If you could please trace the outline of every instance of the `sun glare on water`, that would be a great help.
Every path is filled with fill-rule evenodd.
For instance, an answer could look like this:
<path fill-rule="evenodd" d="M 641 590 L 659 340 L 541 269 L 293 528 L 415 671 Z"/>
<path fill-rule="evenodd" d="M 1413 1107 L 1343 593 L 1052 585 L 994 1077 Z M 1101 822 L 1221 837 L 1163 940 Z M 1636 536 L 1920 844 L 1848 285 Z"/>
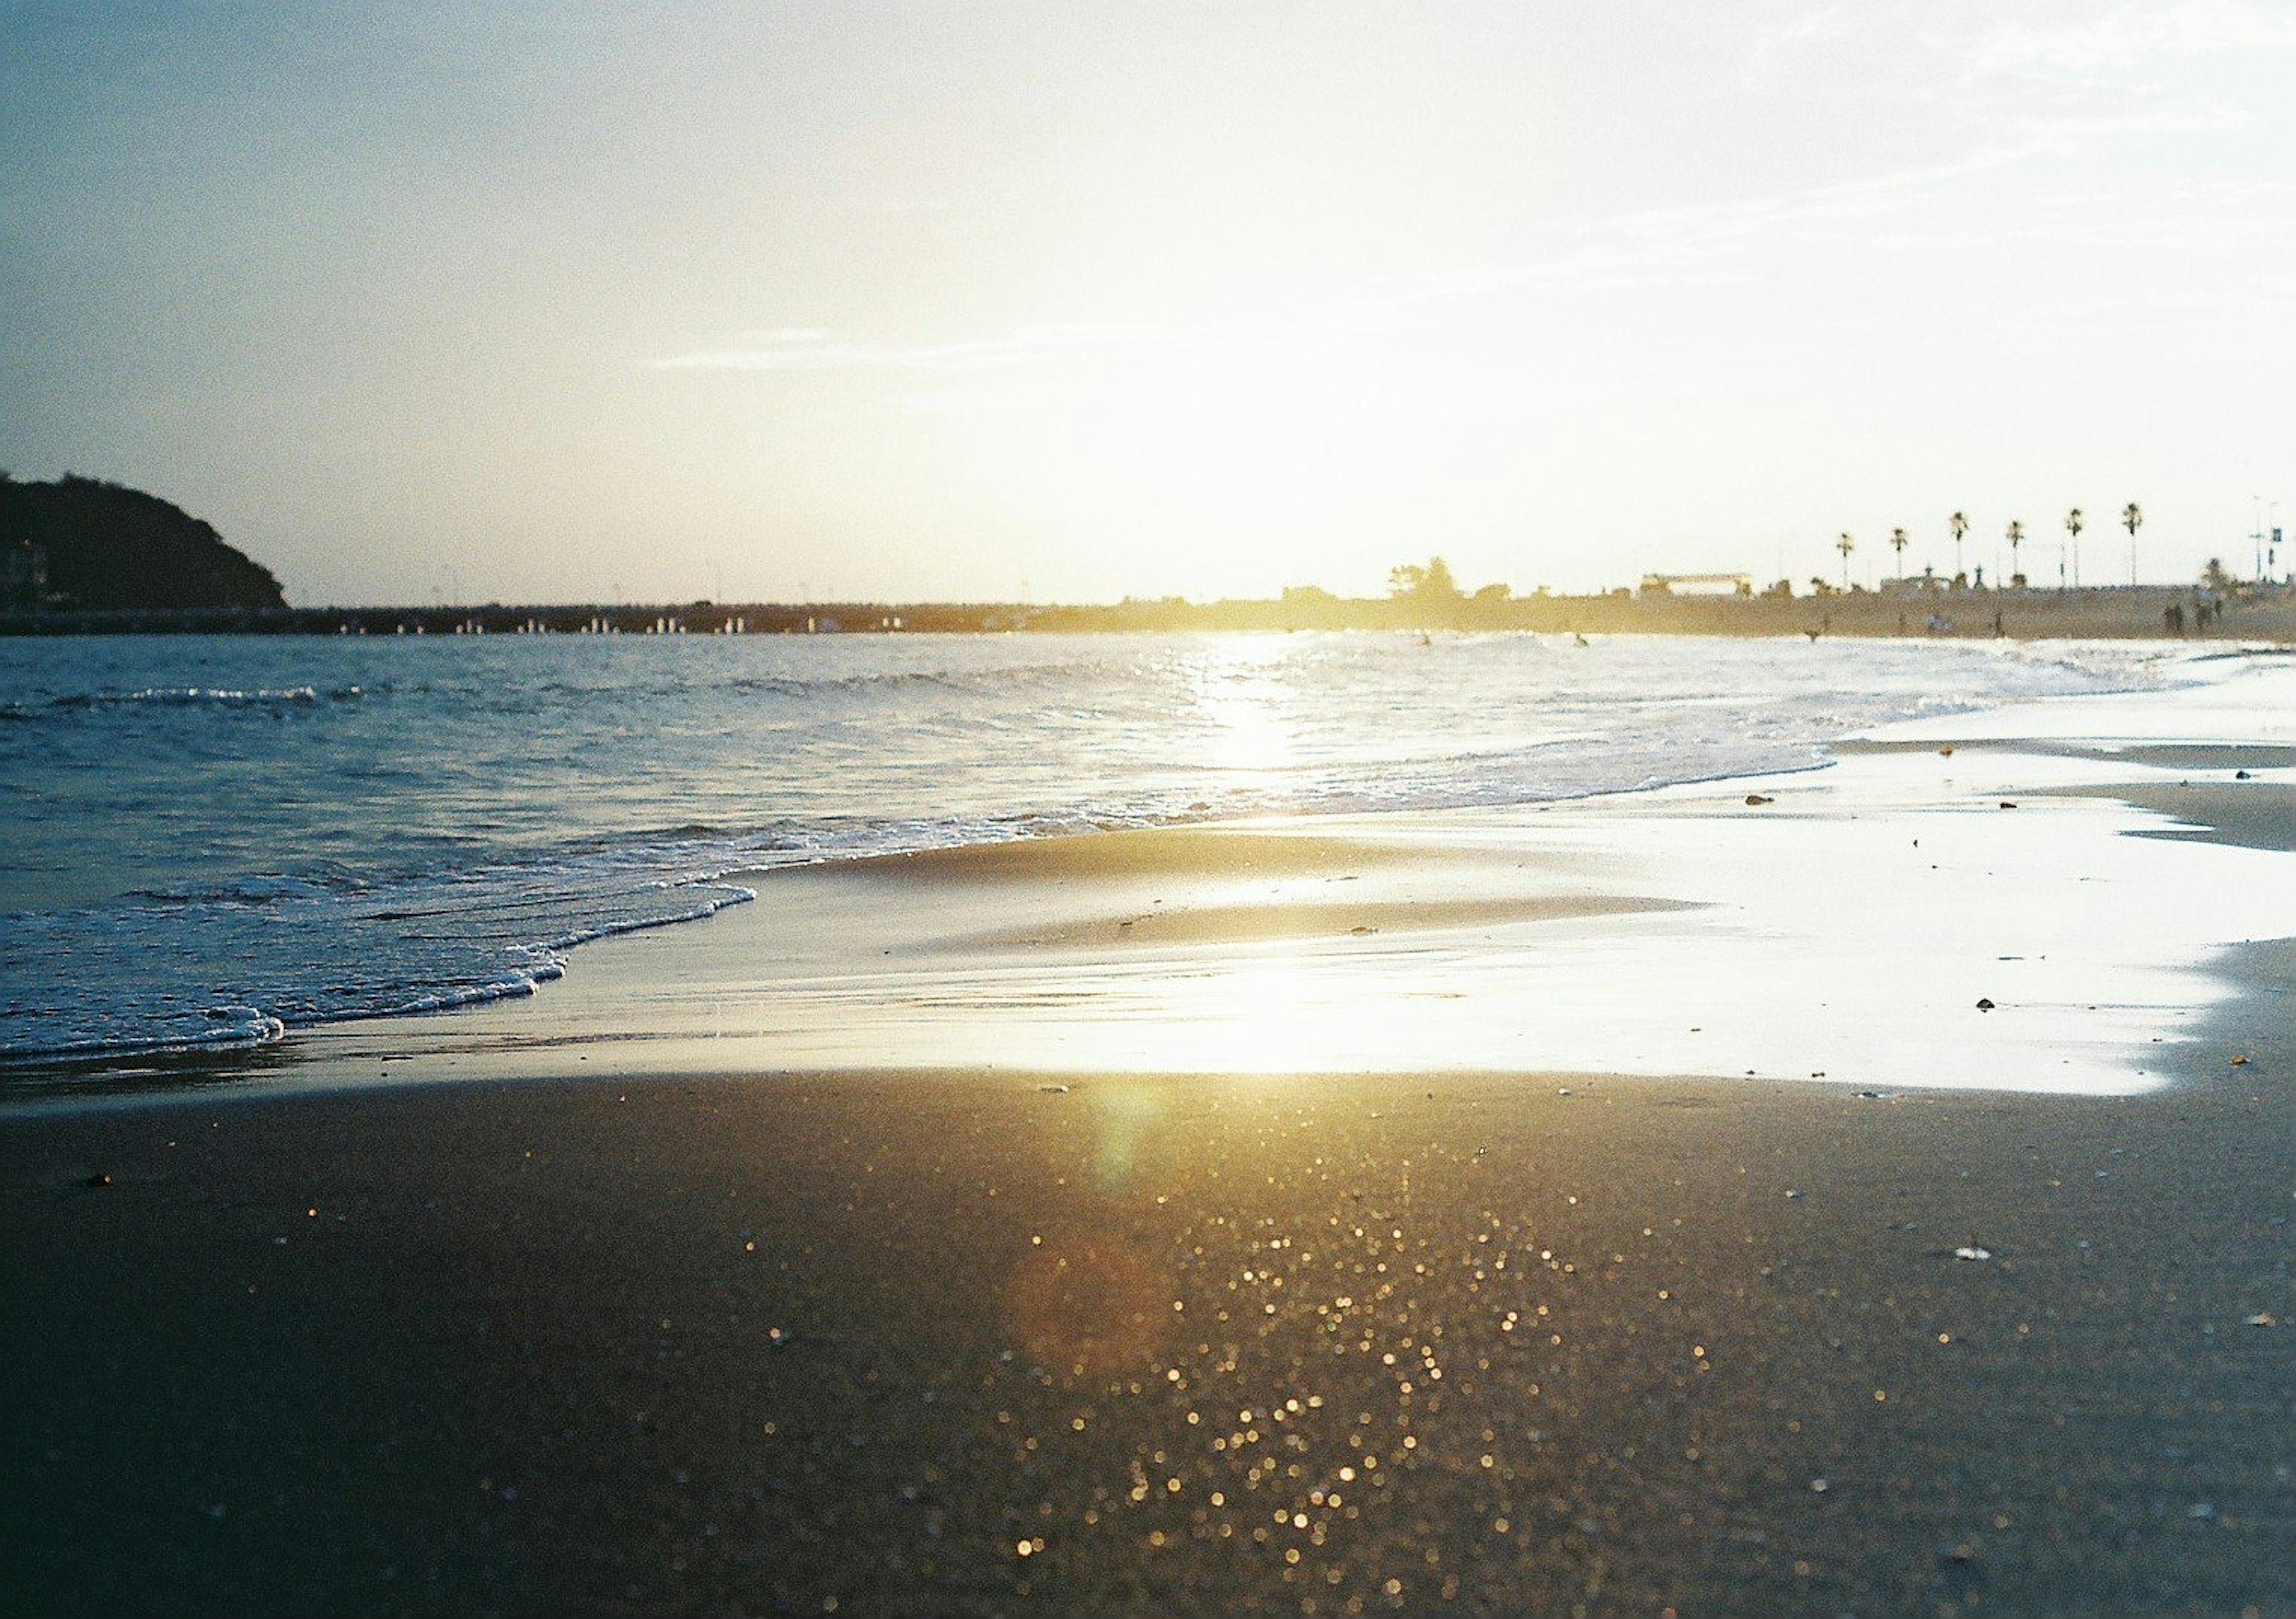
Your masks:
<path fill-rule="evenodd" d="M 1294 763 L 1297 751 L 1293 722 L 1288 715 L 1292 696 L 1280 676 L 1284 637 L 1254 634 L 1222 650 L 1222 658 L 1203 675 L 1197 699 L 1209 740 L 1208 759 L 1214 769 L 1239 775 L 1278 776 Z"/>

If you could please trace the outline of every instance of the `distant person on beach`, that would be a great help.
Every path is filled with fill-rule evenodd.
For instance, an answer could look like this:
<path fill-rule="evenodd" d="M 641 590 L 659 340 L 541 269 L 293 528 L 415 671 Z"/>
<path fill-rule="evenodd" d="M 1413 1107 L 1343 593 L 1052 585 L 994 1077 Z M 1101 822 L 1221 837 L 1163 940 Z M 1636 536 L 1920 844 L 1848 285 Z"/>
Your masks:
<path fill-rule="evenodd" d="M 2180 637 L 2185 634 L 2185 617 L 2181 603 L 2171 601 L 2163 611 L 2164 626 L 2168 634 Z"/>

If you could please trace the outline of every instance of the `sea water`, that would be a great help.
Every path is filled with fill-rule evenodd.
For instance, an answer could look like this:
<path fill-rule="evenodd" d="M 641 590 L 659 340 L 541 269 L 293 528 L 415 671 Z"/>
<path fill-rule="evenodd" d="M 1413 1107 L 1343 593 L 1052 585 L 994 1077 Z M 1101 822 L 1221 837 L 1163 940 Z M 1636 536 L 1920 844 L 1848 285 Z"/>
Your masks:
<path fill-rule="evenodd" d="M 738 874 L 777 866 L 1012 838 L 1275 814 L 1309 814 L 1534 802 L 1824 765 L 1828 741 L 1885 723 L 2054 695 L 2136 689 L 2174 679 L 2173 665 L 2144 645 L 1568 637 L 1358 634 L 1273 635 L 186 637 L 17 639 L 0 650 L 0 1060 L 266 1043 L 300 1025 L 430 1010 L 535 992 L 582 940 L 705 916 L 751 896 Z"/>

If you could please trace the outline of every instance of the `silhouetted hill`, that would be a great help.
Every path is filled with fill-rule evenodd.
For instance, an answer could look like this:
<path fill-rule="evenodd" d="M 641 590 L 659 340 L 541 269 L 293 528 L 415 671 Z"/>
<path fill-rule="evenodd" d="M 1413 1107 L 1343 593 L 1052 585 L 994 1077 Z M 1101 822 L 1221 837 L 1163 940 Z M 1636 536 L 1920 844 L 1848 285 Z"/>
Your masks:
<path fill-rule="evenodd" d="M 28 543 L 45 556 L 47 593 L 56 605 L 100 609 L 283 606 L 283 593 L 271 572 L 222 540 L 212 527 L 163 499 L 116 484 L 69 475 L 55 482 L 19 482 L 0 473 L 0 548 L 12 552 Z"/>

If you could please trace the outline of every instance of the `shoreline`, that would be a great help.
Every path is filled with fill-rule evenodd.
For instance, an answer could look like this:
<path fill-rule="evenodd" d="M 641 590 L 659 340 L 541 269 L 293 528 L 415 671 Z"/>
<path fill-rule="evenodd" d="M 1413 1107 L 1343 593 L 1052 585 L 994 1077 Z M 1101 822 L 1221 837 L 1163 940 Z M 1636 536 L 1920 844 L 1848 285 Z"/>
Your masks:
<path fill-rule="evenodd" d="M 2214 953 L 2286 930 L 2296 900 L 2282 855 L 2296 846 L 2296 745 L 2283 740 L 2296 670 L 2244 658 L 2226 681 L 2144 692 L 2054 699 L 1893 724 L 1836 744 L 1824 766 L 1511 805 L 1280 817 L 1039 838 L 718 874 L 756 897 L 704 920 L 591 939 L 538 992 L 437 1012 L 307 1025 L 259 1046 L 99 1056 L 14 1065 L 0 1110 L 122 1105 L 190 1084 L 334 1087 L 422 1072 L 465 1079 L 573 1073 L 601 1065 L 632 1074 L 945 1067 L 1040 1070 L 1631 1073 L 1924 1085 L 1942 1068 L 1980 1088 L 2125 1090 L 2150 1083 L 2136 1048 L 2171 1035 L 2215 995 Z M 2119 888 L 2143 892 L 2147 927 L 2126 930 Z M 1688 1010 L 1653 1018 L 1652 983 Z"/>
<path fill-rule="evenodd" d="M 12 1612 L 1492 1614 L 2296 1613 L 2296 1288 L 2288 1267 L 2296 1141 L 2296 927 L 2283 874 L 2296 840 L 2296 765 L 2277 707 L 2239 744 L 2205 691 L 2113 734 L 1962 740 L 1894 726 L 1816 774 L 1544 806 L 1098 834 L 774 873 L 757 902 L 709 921 L 586 945 L 558 990 L 496 1008 L 332 1028 L 223 1064 L 208 1089 L 29 1100 L 0 1111 L 0 1349 L 17 1370 L 0 1414 L 0 1607 Z M 1772 1043 L 1771 1071 L 1687 1076 L 1666 1065 L 1718 1038 Z M 1395 1059 L 1374 1073 L 1280 1060 L 1349 1055 L 1396 1019 Z M 1590 1033 L 1617 1061 L 1473 1066 L 1477 1049 L 1566 1056 Z M 2088 1083 L 2056 1092 L 2014 1087 L 2070 1040 Z M 2143 1046 L 2150 1086 L 2106 1083 Z"/>
<path fill-rule="evenodd" d="M 2296 751 L 2278 715 L 2296 675 L 2273 661 L 2244 667 L 2231 683 L 2038 704 L 1904 724 L 1839 746 L 1828 768 L 1531 805 L 1224 822 L 1055 837 L 722 875 L 758 896 L 702 921 L 594 940 L 571 953 L 564 977 L 531 995 L 438 1014 L 317 1025 L 255 1051 L 119 1062 L 168 1084 L 184 1075 L 318 1088 L 400 1079 L 960 1067 L 1032 1071 L 1620 1074 L 2111 1092 L 2157 1083 L 2154 1053 L 2227 991 L 2214 961 L 2226 948 L 2295 931 Z M 19 1084 L 17 1104 L 70 1108 L 71 1083 Z"/>
<path fill-rule="evenodd" d="M 305 809 L 333 803 L 339 777 L 366 781 L 357 756 L 332 757 L 346 738 L 406 721 L 394 678 L 430 666 L 419 647 L 211 648 L 199 657 L 258 658 L 220 687 L 152 642 L 135 680 L 84 668 L 20 714 L 19 746 L 42 743 L 51 719 L 71 756 L 53 793 L 27 782 L 34 808 L 11 903 L 33 912 L 8 955 L 31 993 L 0 1019 L 10 1068 L 31 1067 L 36 1047 L 63 1061 L 190 1047 L 245 1050 L 291 1028 L 517 997 L 559 973 L 574 941 L 664 923 L 749 895 L 701 880 L 739 866 L 1110 824 L 1210 823 L 1282 811 L 1308 815 L 1516 800 L 1529 783 L 1550 801 L 1823 765 L 1822 740 L 1938 701 L 1975 702 L 1980 692 L 2152 684 L 2255 661 L 2093 643 L 2050 649 L 1739 646 L 1692 656 L 1678 643 L 1630 637 L 1590 653 L 1530 638 L 1467 637 L 1431 654 L 1408 639 L 1226 647 L 1199 636 L 1173 669 L 1126 659 L 1094 690 L 1149 684 L 1169 699 L 1168 723 L 1133 718 L 1132 731 L 1167 738 L 1101 782 L 1076 759 L 1005 786 L 997 728 L 936 755 L 954 772 L 944 799 L 924 760 L 903 769 L 898 716 L 914 662 L 982 675 L 1004 715 L 1037 661 L 1096 658 L 1083 643 L 751 649 L 468 647 L 454 661 L 480 677 L 441 712 L 446 732 L 498 760 L 504 777 L 457 771 L 455 747 L 437 749 L 436 795 L 414 791 L 421 769 L 381 790 L 381 840 L 363 853 L 356 827 Z M 702 683 L 689 707 L 730 734 L 748 722 L 745 692 L 784 662 L 832 670 L 856 657 L 872 669 L 866 755 L 888 762 L 853 776 L 830 728 L 807 744 L 823 757 L 776 787 L 771 770 L 684 744 L 671 780 L 624 782 L 603 801 L 597 836 L 569 838 L 551 806 L 589 790 L 563 769 L 580 750 L 548 751 L 529 781 L 494 709 L 524 669 L 621 664 L 642 650 Z M 95 741 L 112 729 L 228 736 L 263 714 L 286 726 L 279 811 L 234 807 L 231 772 L 201 766 L 186 780 L 184 851 L 140 842 L 133 818 L 95 816 L 81 838 L 70 786 L 111 768 Z M 1642 678 L 1706 680 L 1710 658 L 1735 722 L 1697 707 L 1669 719 L 1626 707 L 1616 735 L 1600 728 Z M 1336 668 L 1363 658 L 1376 678 L 1326 704 L 1365 727 L 1363 748 L 1323 721 L 1287 745 L 1282 718 Z M 1398 716 L 1439 714 L 1496 751 L 1430 752 Z M 1317 670 L 1292 699 L 1282 681 L 1190 694 L 1207 668 L 1222 680 L 1269 665 Z M 429 847 L 456 813 L 501 833 L 463 858 Z M 890 769 L 921 819 L 885 818 L 870 786 Z M 685 824 L 668 828 L 646 811 L 687 789 L 700 795 Z M 427 918 L 466 912 L 478 925 L 466 949 Z M 805 692 L 840 701 L 844 678 L 807 678 Z M 1515 690 L 1513 707 L 1485 715 L 1476 693 Z M 980 707 L 925 688 L 927 708 Z M 1839 707 L 1825 707 L 1836 675 L 1846 683 Z"/>

